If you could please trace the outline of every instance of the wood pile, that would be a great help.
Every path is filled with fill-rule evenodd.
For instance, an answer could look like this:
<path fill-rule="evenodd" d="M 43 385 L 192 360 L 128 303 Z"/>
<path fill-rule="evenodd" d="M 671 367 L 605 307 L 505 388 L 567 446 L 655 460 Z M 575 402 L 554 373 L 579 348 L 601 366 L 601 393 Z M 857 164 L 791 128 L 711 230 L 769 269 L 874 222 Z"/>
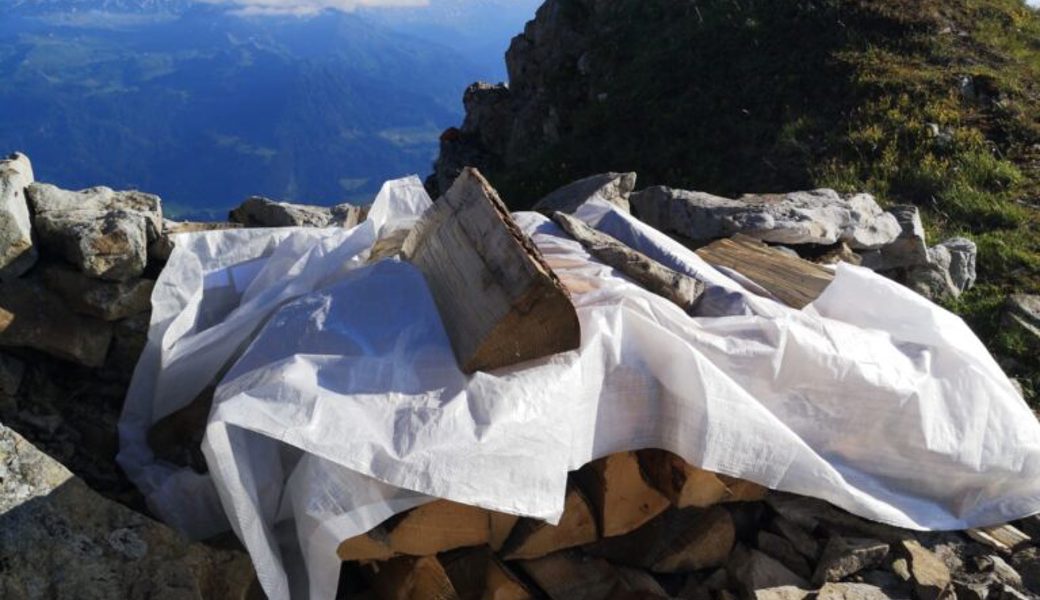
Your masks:
<path fill-rule="evenodd" d="M 570 475 L 563 515 L 557 525 L 489 511 L 440 499 L 393 517 L 367 533 L 341 542 L 337 552 L 340 560 L 354 562 L 377 598 L 401 600 L 429 598 L 444 599 L 606 599 L 667 597 L 656 576 L 675 578 L 685 573 L 724 566 L 736 541 L 737 521 L 726 504 L 763 500 L 766 489 L 753 483 L 725 477 L 690 466 L 677 456 L 662 450 L 617 453 L 592 462 Z"/>

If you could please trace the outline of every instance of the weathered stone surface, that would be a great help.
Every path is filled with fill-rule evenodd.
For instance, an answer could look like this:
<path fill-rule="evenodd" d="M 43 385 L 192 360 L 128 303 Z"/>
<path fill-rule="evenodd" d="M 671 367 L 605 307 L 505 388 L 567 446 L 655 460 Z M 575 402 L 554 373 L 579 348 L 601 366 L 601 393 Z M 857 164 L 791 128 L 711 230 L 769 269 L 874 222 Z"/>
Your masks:
<path fill-rule="evenodd" d="M 571 214 L 581 205 L 595 196 L 612 204 L 627 212 L 630 208 L 629 197 L 635 187 L 637 178 L 636 173 L 629 173 L 608 173 L 596 175 L 579 180 L 558 189 L 546 196 L 534 206 L 535 210 L 551 216 L 555 211 Z"/>
<path fill-rule="evenodd" d="M 861 583 L 827 583 L 821 588 L 817 594 L 817 600 L 888 600 L 889 596 L 880 588 L 869 584 Z"/>
<path fill-rule="evenodd" d="M 790 570 L 778 561 L 755 549 L 749 549 L 743 546 L 738 546 L 731 555 L 727 570 L 732 580 L 736 582 L 742 593 L 747 597 L 754 597 L 756 591 L 766 589 L 787 586 L 792 586 L 808 590 L 809 585 L 807 581 Z"/>
<path fill-rule="evenodd" d="M 815 562 L 820 554 L 820 542 L 801 526 L 783 516 L 777 516 L 773 521 L 773 526 L 784 538 L 788 540 L 799 553 L 810 560 Z"/>
<path fill-rule="evenodd" d="M 820 585 L 826 582 L 838 581 L 866 569 L 879 565 L 889 552 L 889 545 L 876 540 L 859 538 L 846 538 L 839 536 L 833 536 L 825 547 L 813 576 L 813 584 Z"/>
<path fill-rule="evenodd" d="M 216 222 L 180 222 L 164 219 L 162 232 L 157 240 L 150 244 L 148 251 L 149 258 L 155 260 L 163 262 L 167 261 L 174 248 L 174 243 L 171 237 L 176 234 L 233 229 L 238 229 L 244 226 L 240 223 Z"/>
<path fill-rule="evenodd" d="M 824 254 L 814 261 L 820 264 L 834 265 L 843 262 L 855 265 L 861 265 L 863 260 L 861 256 L 855 252 L 844 242 L 840 242 L 837 246 Z"/>
<path fill-rule="evenodd" d="M 863 250 L 877 249 L 896 240 L 902 230 L 895 217 L 883 211 L 869 194 L 840 195 L 829 189 L 788 193 L 784 195 L 748 195 L 736 200 L 695 192 L 656 186 L 631 195 L 630 200 L 634 214 L 648 224 L 668 233 L 697 242 L 732 236 L 738 232 L 768 242 L 782 244 L 813 244 L 832 245 L 844 240 L 852 249 Z"/>
<path fill-rule="evenodd" d="M 781 586 L 766 589 L 754 590 L 753 600 L 803 600 L 812 595 L 811 591 L 805 590 L 795 586 Z"/>
<path fill-rule="evenodd" d="M 62 359 L 79 363 L 89 367 L 98 367 L 104 364 L 112 334 L 111 324 L 72 313 L 56 294 L 35 283 L 15 280 L 0 284 L 0 347 L 17 347 L 32 348 Z"/>
<path fill-rule="evenodd" d="M 59 295 L 71 309 L 82 314 L 110 321 L 120 320 L 149 310 L 154 281 L 144 279 L 137 279 L 124 282 L 110 282 L 91 278 L 73 269 L 59 265 L 47 265 L 43 270 L 41 276 L 45 286 Z"/>
<path fill-rule="evenodd" d="M 935 600 L 947 594 L 951 587 L 952 580 L 950 570 L 938 557 L 915 540 L 903 540 L 899 545 L 900 552 L 905 558 L 907 571 L 913 582 L 916 593 L 920 600 Z"/>
<path fill-rule="evenodd" d="M 238 552 L 216 550 L 199 544 L 189 544 L 168 528 L 98 495 L 60 464 L 38 450 L 13 431 L 0 424 L 0 552 L 4 568 L 0 569 L 0 598 L 91 600 L 115 598 L 140 599 L 245 598 L 254 591 L 255 577 L 247 556 Z"/>
<path fill-rule="evenodd" d="M 22 154 L 13 154 L 5 160 L 0 161 L 0 281 L 17 277 L 24 273 L 36 262 L 37 252 L 32 241 L 30 216 L 25 196 L 25 190 L 35 179 L 29 158 Z"/>
<path fill-rule="evenodd" d="M 229 220 L 247 227 L 337 227 L 350 228 L 356 226 L 363 218 L 363 208 L 345 203 L 332 208 L 279 202 L 261 197 L 251 197 L 229 213 Z"/>
<path fill-rule="evenodd" d="M 140 276 L 146 266 L 148 245 L 156 240 L 162 230 L 161 200 L 156 196 L 135 191 L 117 192 L 105 187 L 97 187 L 79 191 L 62 190 L 52 185 L 35 183 L 27 188 L 27 196 L 35 214 L 34 223 L 42 248 L 58 254 L 89 276 L 114 281 L 124 281 Z"/>
<path fill-rule="evenodd" d="M 112 344 L 106 362 L 106 370 L 111 378 L 128 382 L 131 377 L 147 341 L 147 336 L 150 324 L 151 311 L 149 310 L 119 321 L 114 324 Z"/>
<path fill-rule="evenodd" d="M 927 264 L 929 259 L 925 233 L 919 210 L 915 205 L 900 205 L 887 209 L 896 219 L 900 226 L 901 232 L 896 240 L 880 249 L 879 256 L 881 261 L 877 264 L 864 265 L 877 270 L 887 270 L 912 267 Z"/>
<path fill-rule="evenodd" d="M 1040 349 L 1040 295 L 1013 294 L 1009 297 L 1005 304 L 1002 325 L 1008 330 L 1023 336 L 1034 349 Z"/>
<path fill-rule="evenodd" d="M 0 412 L 11 410 L 15 410 L 16 397 L 25 373 L 25 364 L 20 360 L 12 356 L 6 354 L 0 353 Z"/>
<path fill-rule="evenodd" d="M 758 549 L 785 565 L 793 572 L 806 579 L 812 576 L 813 570 L 807 559 L 798 552 L 792 543 L 783 537 L 763 530 L 758 532 L 757 541 Z"/>
<path fill-rule="evenodd" d="M 965 238 L 955 237 L 942 242 L 937 246 L 945 249 L 950 258 L 947 266 L 944 262 L 953 285 L 959 294 L 973 287 L 977 278 L 976 270 L 977 256 L 977 245 L 972 241 Z"/>

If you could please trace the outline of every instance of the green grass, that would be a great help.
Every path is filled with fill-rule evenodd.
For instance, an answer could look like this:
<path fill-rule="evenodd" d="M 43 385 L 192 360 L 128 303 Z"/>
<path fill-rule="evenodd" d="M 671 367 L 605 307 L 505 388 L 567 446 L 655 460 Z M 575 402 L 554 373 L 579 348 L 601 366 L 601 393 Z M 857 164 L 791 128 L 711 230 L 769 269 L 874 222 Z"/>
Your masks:
<path fill-rule="evenodd" d="M 528 162 L 491 177 L 514 206 L 527 206 L 549 190 L 574 178 L 609 169 L 638 171 L 642 185 L 662 184 L 729 195 L 825 186 L 845 191 L 871 191 L 884 204 L 913 203 L 921 208 L 932 243 L 957 234 L 971 238 L 980 246 L 978 286 L 948 306 L 963 316 L 1014 376 L 1040 392 L 1040 357 L 999 327 L 1001 306 L 1010 292 L 1040 293 L 1040 17 L 1020 0 L 800 0 L 795 2 L 618 0 L 602 18 L 602 38 L 595 42 L 591 63 L 615 67 L 592 75 L 587 87 L 609 94 L 609 102 L 572 102 L 574 73 L 562 72 L 545 90 L 561 109 L 561 142 L 532 153 Z"/>

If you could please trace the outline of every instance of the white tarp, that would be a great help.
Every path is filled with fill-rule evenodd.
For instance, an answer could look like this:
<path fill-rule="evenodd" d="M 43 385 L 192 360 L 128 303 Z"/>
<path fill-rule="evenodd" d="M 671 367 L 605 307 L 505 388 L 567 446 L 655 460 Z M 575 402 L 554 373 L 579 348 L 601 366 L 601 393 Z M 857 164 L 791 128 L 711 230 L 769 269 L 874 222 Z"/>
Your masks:
<path fill-rule="evenodd" d="M 671 450 L 695 465 L 783 490 L 821 498 L 868 518 L 914 529 L 955 529 L 998 523 L 1040 511 L 1040 426 L 993 359 L 960 319 L 891 281 L 863 269 L 842 265 L 822 297 L 801 312 L 752 295 L 687 249 L 602 201 L 588 202 L 577 216 L 668 264 L 711 283 L 712 317 L 693 318 L 599 263 L 542 216 L 528 212 L 514 215 L 573 294 L 583 330 L 581 349 L 494 373 L 461 374 L 422 275 L 409 264 L 390 259 L 366 267 L 367 250 L 387 230 L 410 226 L 430 201 L 416 178 L 387 183 L 367 222 L 353 229 L 233 230 L 181 235 L 155 289 L 149 344 L 138 366 L 121 421 L 121 463 L 161 517 L 198 538 L 231 526 L 247 546 L 270 598 L 333 598 L 340 566 L 335 551 L 340 541 L 368 530 L 390 516 L 438 497 L 554 522 L 561 515 L 567 472 L 611 452 L 654 447 Z M 203 446 L 210 473 L 203 475 L 158 463 L 144 442 L 150 424 L 187 404 L 216 377 L 220 379 Z"/>

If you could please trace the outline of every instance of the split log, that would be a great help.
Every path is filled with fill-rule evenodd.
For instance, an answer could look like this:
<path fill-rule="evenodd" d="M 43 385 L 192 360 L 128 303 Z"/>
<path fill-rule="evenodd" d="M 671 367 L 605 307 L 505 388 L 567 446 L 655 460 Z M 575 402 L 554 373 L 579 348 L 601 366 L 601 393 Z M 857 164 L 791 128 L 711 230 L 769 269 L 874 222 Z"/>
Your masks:
<path fill-rule="evenodd" d="M 497 552 L 501 550 L 507 540 L 510 536 L 512 531 L 520 519 L 518 516 L 495 512 L 489 512 L 489 523 L 490 531 L 488 544 L 492 550 Z"/>
<path fill-rule="evenodd" d="M 495 191 L 476 169 L 466 167 L 445 195 L 439 199 L 416 226 L 405 242 L 402 250 L 405 257 L 423 272 L 440 313 L 461 369 L 466 373 L 503 367 L 578 348 L 580 341 L 580 329 L 576 311 L 563 285 L 547 264 L 537 248 L 518 227 Z"/>
<path fill-rule="evenodd" d="M 483 509 L 445 500 L 437 500 L 392 517 L 368 533 L 343 541 L 337 549 L 337 553 L 341 560 L 383 560 L 394 555 L 428 556 L 460 548 L 485 545 L 489 542 L 491 534 L 491 517 L 489 512 Z"/>
<path fill-rule="evenodd" d="M 576 485 L 569 485 L 567 493 L 564 512 L 558 525 L 554 526 L 534 519 L 521 519 L 514 528 L 509 538 L 502 549 L 503 558 L 509 560 L 538 558 L 558 551 L 593 542 L 598 539 L 595 518 L 587 498 Z"/>
<path fill-rule="evenodd" d="M 604 537 L 623 535 L 637 529 L 669 507 L 669 500 L 646 482 L 641 472 L 635 452 L 622 452 L 591 462 L 575 473 L 576 479 L 595 509 L 600 531 Z"/>
<path fill-rule="evenodd" d="M 714 567 L 724 564 L 735 542 L 736 532 L 734 521 L 727 510 L 721 506 L 706 510 L 696 509 L 670 509 L 640 528 L 625 535 L 604 539 L 584 547 L 586 554 L 603 558 L 617 564 L 646 569 L 660 573 L 678 573 Z"/>
<path fill-rule="evenodd" d="M 1004 553 L 1010 553 L 1019 547 L 1030 542 L 1031 537 L 1017 528 L 1009 524 L 996 526 L 970 529 L 965 532 L 971 539 L 987 545 Z"/>
<path fill-rule="evenodd" d="M 582 221 L 562 212 L 556 212 L 552 219 L 584 247 L 590 254 L 607 265 L 618 270 L 652 293 L 659 295 L 672 302 L 689 314 L 693 314 L 696 305 L 704 291 L 704 283 L 671 269 L 640 252 L 634 250 L 610 235 L 601 232 L 589 226 Z"/>
<path fill-rule="evenodd" d="M 482 600 L 485 590 L 489 564 L 493 557 L 491 550 L 486 545 L 481 547 L 461 549 L 440 555 L 439 559 L 460 600 Z"/>
<path fill-rule="evenodd" d="M 481 600 L 534 600 L 538 596 L 525 584 L 520 579 L 510 568 L 496 558 L 492 556 L 487 565 L 484 593 Z"/>
<path fill-rule="evenodd" d="M 401 557 L 380 563 L 373 563 L 364 566 L 366 577 L 378 597 L 382 600 L 461 600 L 458 595 L 444 569 L 436 556 L 424 557 Z"/>
<path fill-rule="evenodd" d="M 711 265 L 734 270 L 765 290 L 781 302 L 797 309 L 803 308 L 818 298 L 835 277 L 832 272 L 814 263 L 792 256 L 771 248 L 760 241 L 742 234 L 729 239 L 719 240 L 697 250 L 697 254 Z"/>
<path fill-rule="evenodd" d="M 608 600 L 619 587 L 624 588 L 623 583 L 615 570 L 606 560 L 584 556 L 578 551 L 564 551 L 536 559 L 518 562 L 519 566 L 551 600 Z"/>
<path fill-rule="evenodd" d="M 767 492 L 766 488 L 754 483 L 713 473 L 688 464 L 680 457 L 668 451 L 657 449 L 649 449 L 637 452 L 640 466 L 647 481 L 670 500 L 672 504 L 678 508 L 698 507 L 705 508 L 722 502 L 736 502 L 761 500 Z"/>

